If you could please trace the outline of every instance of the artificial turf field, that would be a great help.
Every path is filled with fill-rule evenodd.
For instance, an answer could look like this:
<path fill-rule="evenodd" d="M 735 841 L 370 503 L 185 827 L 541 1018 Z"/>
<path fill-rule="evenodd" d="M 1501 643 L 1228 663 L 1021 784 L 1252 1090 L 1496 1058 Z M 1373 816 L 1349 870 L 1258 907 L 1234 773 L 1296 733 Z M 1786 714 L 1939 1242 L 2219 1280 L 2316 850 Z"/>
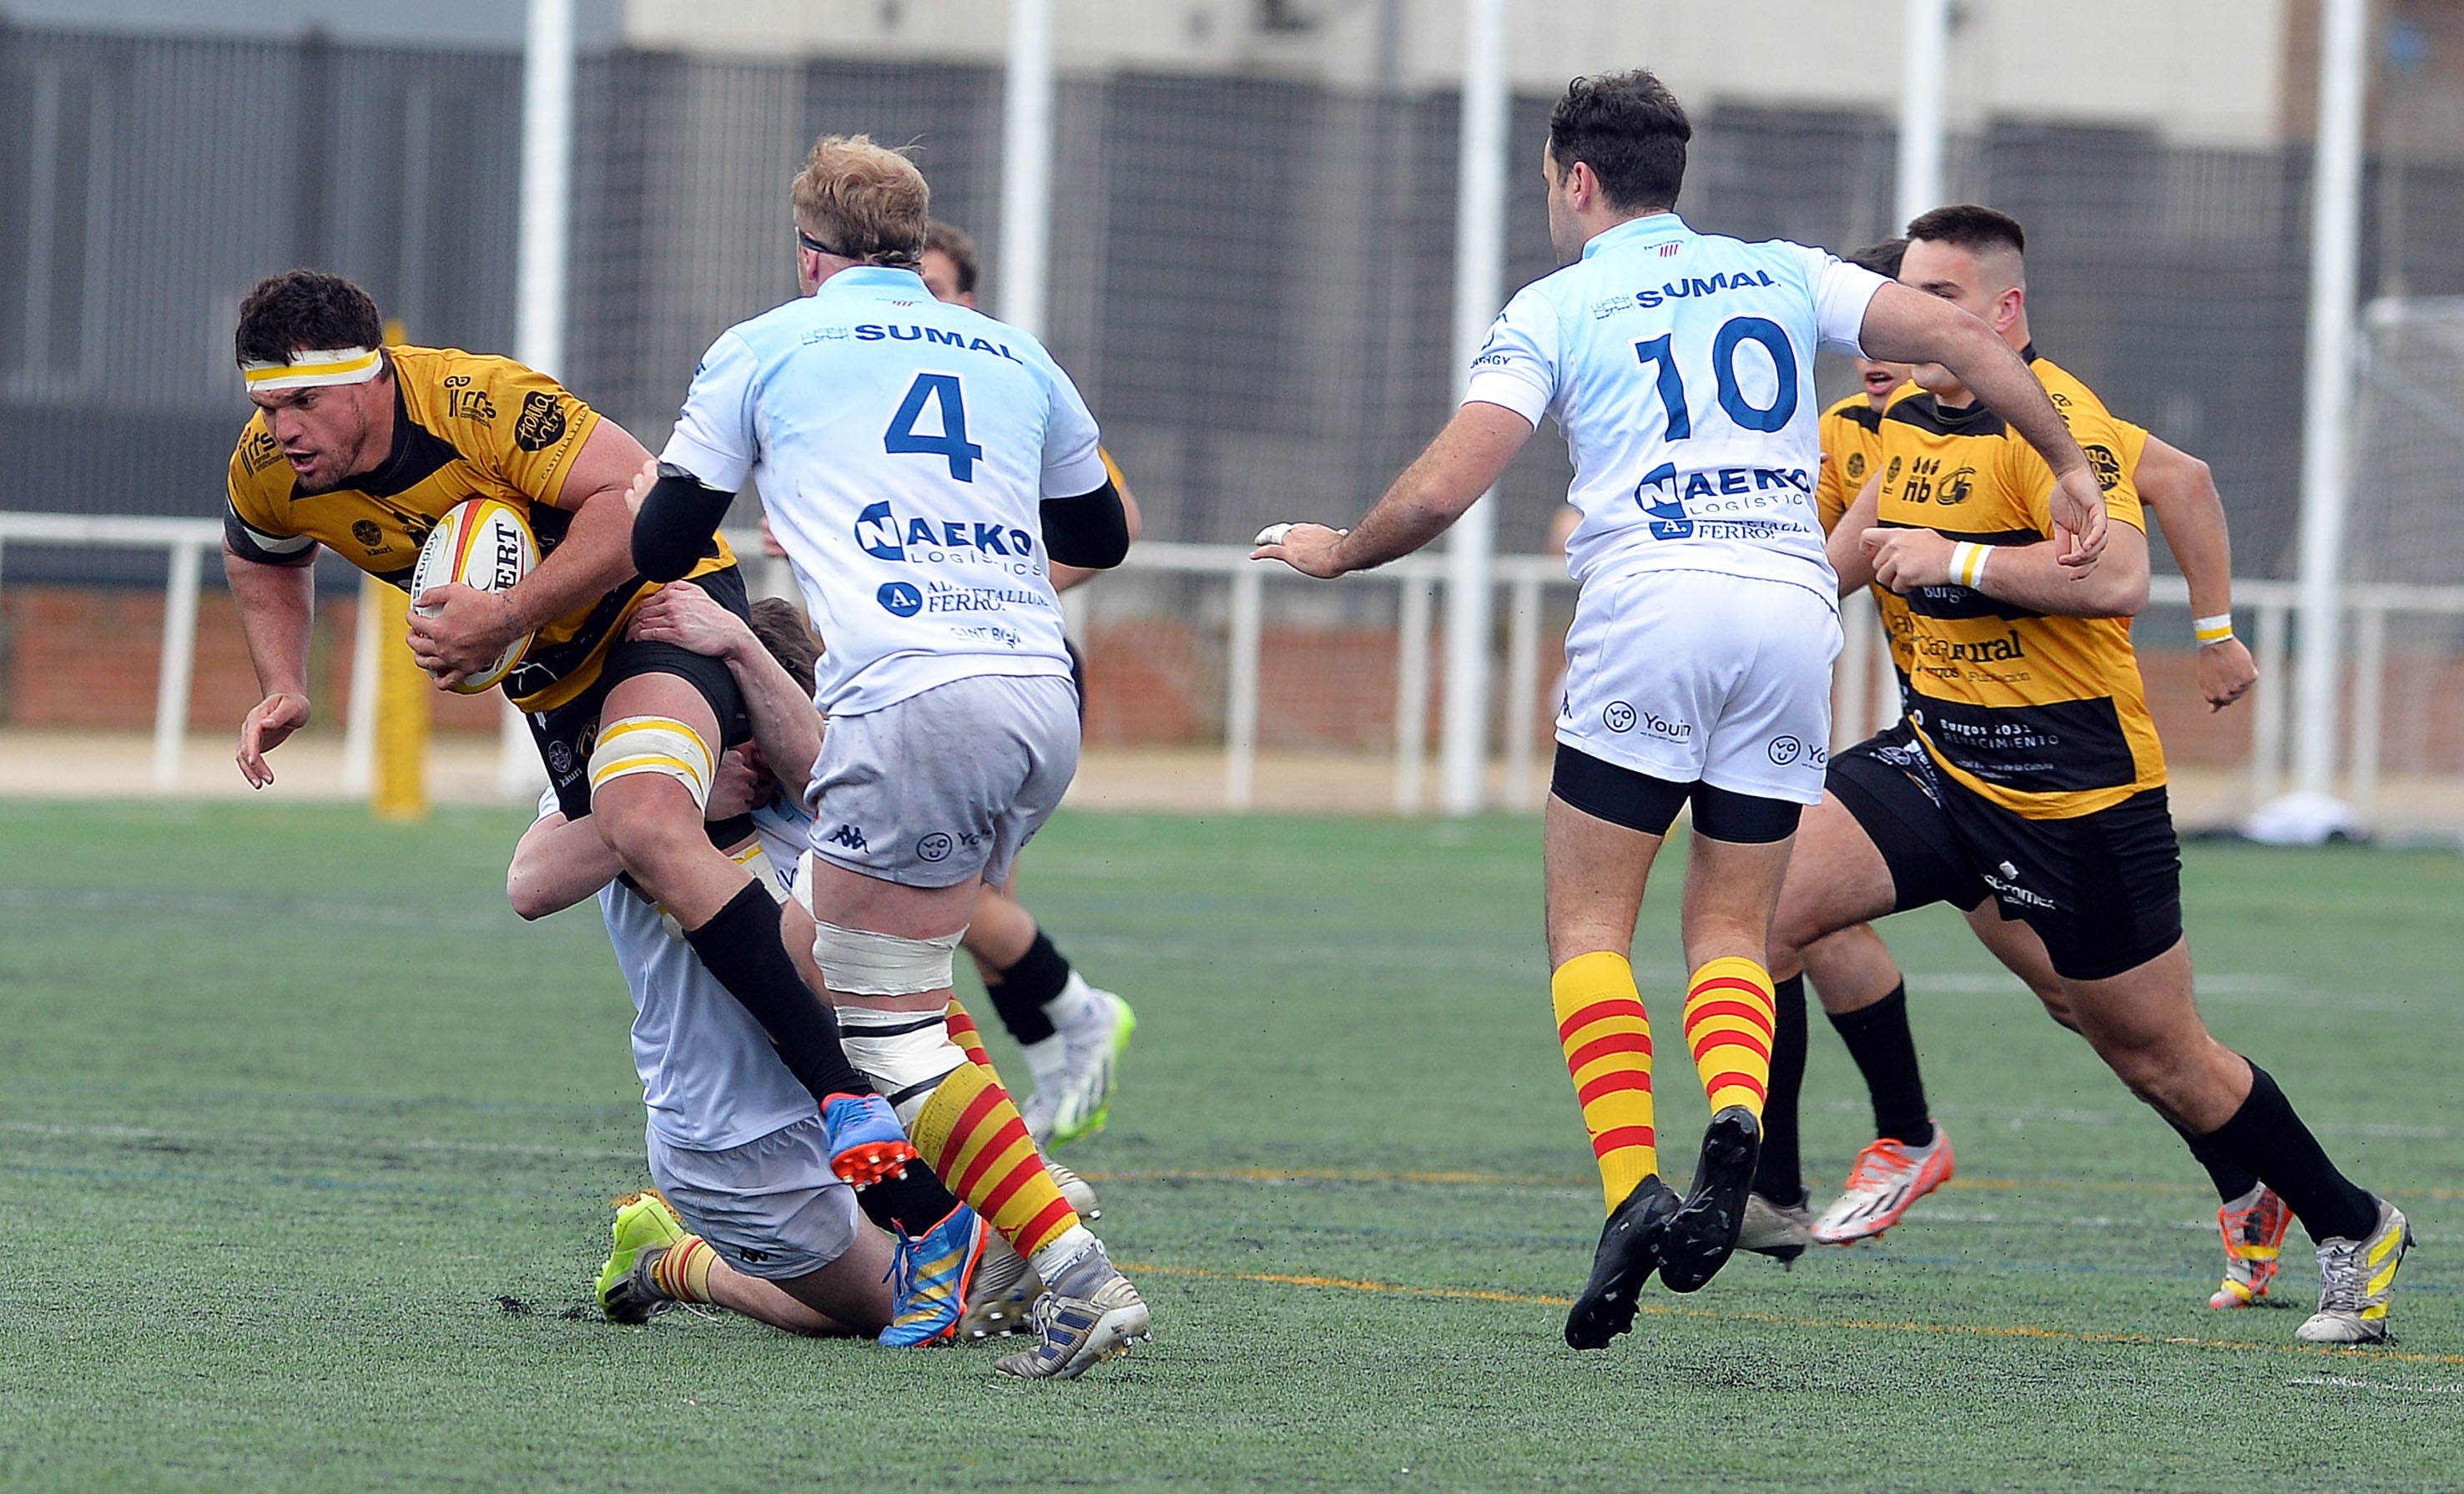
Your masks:
<path fill-rule="evenodd" d="M 1157 1341 L 1069 1386 L 999 1381 L 985 1348 L 897 1353 L 671 1312 L 641 1329 L 608 1326 L 587 1301 L 614 1194 L 646 1183 L 624 992 L 591 907 L 525 926 L 497 895 L 517 817 L 455 813 L 406 829 L 343 810 L 0 804 L 0 1175 L 11 1235 L 0 1282 L 0 1483 L 11 1487 L 739 1489 L 1183 1484 L 1409 1487 L 2453 1487 L 2464 1483 L 2464 861 L 2447 855 L 2191 847 L 2187 905 L 2211 1024 L 2271 1067 L 2347 1169 L 2407 1208 L 2421 1240 L 2402 1278 L 2391 1351 L 2294 1348 L 2295 1310 L 2213 1314 L 2213 1197 L 2175 1139 L 1938 912 L 1884 925 L 1906 968 L 1936 1112 L 1956 1138 L 1962 1172 L 1881 1246 L 1812 1255 L 1792 1273 L 1744 1256 L 1696 1297 L 1652 1291 L 1635 1335 L 1579 1357 L 1559 1339 L 1564 1298 L 1586 1273 L 1601 1203 L 1547 1011 L 1534 821 L 1408 822 L 1064 814 L 1027 858 L 1025 899 L 1090 977 L 1130 996 L 1141 1018 L 1110 1129 L 1062 1154 L 1102 1182 L 1105 1236 L 1154 1304 Z M 1638 939 L 1638 961 L 1661 1036 L 1660 1126 L 1682 1174 L 1705 1111 L 1676 1032 L 1672 858 Z M 1808 1088 L 1807 1164 L 1825 1198 L 1870 1130 L 1849 1064 L 1818 1019 Z M 2317 1282 L 2297 1228 L 2279 1295 L 2306 1310 Z"/>

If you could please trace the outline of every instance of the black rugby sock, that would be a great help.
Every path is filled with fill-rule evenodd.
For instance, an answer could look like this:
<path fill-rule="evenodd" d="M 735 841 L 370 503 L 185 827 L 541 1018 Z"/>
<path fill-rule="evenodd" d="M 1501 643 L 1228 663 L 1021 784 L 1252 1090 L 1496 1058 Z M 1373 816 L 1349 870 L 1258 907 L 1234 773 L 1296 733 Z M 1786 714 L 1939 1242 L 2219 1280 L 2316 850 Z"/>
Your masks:
<path fill-rule="evenodd" d="M 1803 973 L 1774 983 L 1774 1033 L 1770 1058 L 1769 1083 L 1762 1119 L 1763 1136 L 1752 1191 L 1777 1203 L 1794 1207 L 1804 1195 L 1799 1137 L 1799 1100 L 1808 1054 L 1808 1022 Z"/>
<path fill-rule="evenodd" d="M 857 1201 L 869 1219 L 887 1231 L 913 1236 L 925 1233 L 949 1215 L 959 1204 L 921 1157 L 909 1161 L 902 1175 L 883 1179 L 856 1193 Z"/>
<path fill-rule="evenodd" d="M 2261 1185 L 2259 1177 L 2220 1150 L 2212 1137 L 2202 1137 L 2176 1126 L 2192 1155 L 2208 1172 L 2221 1201 L 2229 1204 L 2245 1196 Z"/>
<path fill-rule="evenodd" d="M 999 979 L 987 982 L 987 990 L 1003 1025 L 1014 1040 L 1023 1046 L 1046 1040 L 1057 1031 L 1044 1008 L 1065 989 L 1072 969 L 1040 928 L 1026 952 L 1014 964 L 999 972 Z"/>
<path fill-rule="evenodd" d="M 2241 1107 L 2223 1125 L 2206 1138 L 2222 1154 L 2255 1174 L 2277 1193 L 2315 1241 L 2326 1238 L 2364 1239 L 2376 1228 L 2379 1209 L 2374 1198 L 2341 1173 L 2269 1074 L 2251 1062 L 2252 1088 Z"/>
<path fill-rule="evenodd" d="M 1879 1002 L 1847 1014 L 1827 1014 L 1868 1085 L 1873 1106 L 1876 1134 L 1915 1148 L 1931 1144 L 1935 1132 L 1924 1090 L 1918 1058 L 1907 1019 L 1904 981 Z"/>
<path fill-rule="evenodd" d="M 803 983 L 783 946 L 779 906 L 759 882 L 750 882 L 715 915 L 685 937 L 704 965 L 769 1034 L 782 1060 L 820 1104 L 834 1094 L 870 1095 L 874 1088 L 850 1063 L 842 1045 L 834 1014 Z"/>

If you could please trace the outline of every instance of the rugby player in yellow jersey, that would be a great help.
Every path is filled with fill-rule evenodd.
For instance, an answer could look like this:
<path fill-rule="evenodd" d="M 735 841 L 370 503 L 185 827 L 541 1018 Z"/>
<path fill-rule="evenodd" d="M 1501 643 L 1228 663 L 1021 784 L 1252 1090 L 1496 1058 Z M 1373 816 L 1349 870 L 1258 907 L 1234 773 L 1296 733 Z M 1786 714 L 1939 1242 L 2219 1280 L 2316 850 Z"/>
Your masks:
<path fill-rule="evenodd" d="M 668 644 L 626 639 L 627 621 L 656 587 L 634 569 L 626 492 L 649 457 L 638 442 L 541 373 L 506 359 L 438 348 L 385 346 L 378 308 L 365 291 L 340 276 L 297 269 L 258 282 L 240 305 L 234 350 L 255 408 L 230 463 L 224 559 L 264 699 L 245 717 L 236 760 L 257 788 L 274 781 L 264 756 L 310 719 L 305 681 L 317 549 L 322 545 L 381 580 L 407 589 L 422 543 L 444 513 L 472 497 L 494 497 L 523 510 L 544 555 L 530 576 L 501 594 L 451 584 L 423 592 L 408 632 L 413 658 L 447 685 L 464 680 L 526 633 L 536 636 L 503 686 L 527 718 L 566 817 L 591 816 L 630 878 L 674 917 L 712 973 L 761 1022 L 826 1118 L 833 1155 L 869 1171 L 915 1156 L 888 1107 L 847 1059 L 829 1011 L 807 991 L 781 941 L 778 903 L 705 833 L 704 810 L 721 753 L 750 737 L 744 701 L 724 665 Z M 740 616 L 747 614 L 743 585 L 725 543 L 713 538 L 686 572 Z"/>
<path fill-rule="evenodd" d="M 1857 924 L 1803 948 L 1804 976 L 1780 980 L 1765 1143 L 1742 1246 L 1789 1261 L 1814 1241 L 1846 1244 L 1897 1226 L 1910 1205 L 1951 1176 L 1950 1140 L 1929 1116 L 1907 1015 L 1904 981 L 1890 952 L 1871 925 Z M 2245 694 L 2256 677 L 2249 652 L 2231 633 L 2231 546 L 2222 505 L 2207 465 L 2129 423 L 2116 420 L 2120 466 L 2156 513 L 2187 580 L 2197 620 L 2199 688 L 2212 709 L 2225 708 Z M 1801 1177 L 1796 1112 L 1807 1041 L 1802 982 L 1808 977 L 1866 1082 L 1876 1120 L 1876 1140 L 1860 1152 L 1847 1188 L 1816 1222 Z M 2250 1305 L 2267 1296 L 2290 1216 L 2279 1197 L 2211 1147 L 2190 1141 L 2217 1190 L 2226 1275 L 2209 1303 L 2219 1309 Z M 1817 509 L 1826 531 L 1833 531 L 1866 479 L 1880 470 L 1881 413 L 1908 369 L 1859 359 L 1862 390 L 1824 412 Z M 2027 924 L 1982 903 L 1967 916 L 1980 940 L 2040 998 L 2057 1021 L 2074 1026 L 2041 942 Z M 1911 657 L 1905 599 L 1877 585 L 1872 591 L 1903 692 Z M 1852 775 L 1876 752 L 1911 750 L 1915 744 L 1904 719 L 1834 759 L 1832 774 Z M 1990 310 L 2014 348 L 2030 345 L 2024 286 L 2011 286 Z M 1895 239 L 1851 254 L 1851 261 L 1897 279 L 1906 240 Z"/>
<path fill-rule="evenodd" d="M 2103 448 L 2110 545 L 2086 575 L 2056 565 L 2048 505 L 2052 475 L 1947 368 L 1923 364 L 1883 413 L 1881 467 L 1833 535 L 1831 553 L 1843 591 L 1877 581 L 1908 600 L 1912 751 L 1872 754 L 1855 773 L 1834 775 L 1800 835 L 1774 919 L 1774 965 L 1826 934 L 1900 910 L 1944 901 L 1970 909 L 1990 898 L 2038 934 L 2069 1017 L 2120 1078 L 2178 1128 L 2269 1185 L 2317 1241 L 2322 1282 L 2320 1308 L 2298 1331 L 2306 1342 L 2383 1341 L 2393 1282 L 2410 1233 L 2403 1214 L 2343 1177 L 2267 1074 L 2211 1037 L 2197 1014 L 2180 914 L 2178 847 L 2168 815 L 2162 751 L 2145 706 L 2127 619 L 2145 605 L 2148 569 L 2141 502 L 2118 458 L 2122 438 L 2099 401 L 2067 373 L 2037 357 L 2031 362 L 2092 458 Z M 1988 208 L 1937 209 L 1912 222 L 1901 280 L 2009 329 L 2020 307 L 2005 294 L 2024 285 L 2024 236 L 2015 221 Z"/>

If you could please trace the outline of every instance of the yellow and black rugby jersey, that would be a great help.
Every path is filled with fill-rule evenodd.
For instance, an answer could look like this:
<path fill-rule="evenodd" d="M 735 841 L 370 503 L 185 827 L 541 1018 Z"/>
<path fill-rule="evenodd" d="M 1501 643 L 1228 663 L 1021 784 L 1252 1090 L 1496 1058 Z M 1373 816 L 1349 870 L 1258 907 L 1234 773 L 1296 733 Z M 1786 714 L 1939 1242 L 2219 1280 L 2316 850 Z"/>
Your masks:
<path fill-rule="evenodd" d="M 1956 585 L 1920 588 L 1905 598 L 1912 631 L 1911 719 L 1934 762 L 1965 786 L 2026 818 L 2061 819 L 2094 813 L 2166 782 L 2161 746 L 2146 709 L 2127 618 L 2048 616 Z M 1981 403 L 1945 411 L 1931 393 L 1907 386 L 1894 395 L 1881 420 L 1882 471 L 1878 518 L 1884 525 L 1926 527 L 1954 540 L 2023 546 L 2051 538 L 2052 472 L 2039 455 Z M 2025 354 L 2099 474 L 2110 518 L 2145 530 L 2145 516 L 2122 458 L 2125 444 L 2101 401 L 2073 376 L 2030 350 Z"/>
<path fill-rule="evenodd" d="M 1835 530 L 1868 480 L 1880 469 L 1881 413 L 1861 391 L 1837 402 L 1823 412 L 1818 428 L 1822 462 L 1815 486 L 1818 518 L 1826 534 Z M 1910 664 L 1911 635 L 1905 600 L 1880 584 L 1869 587 L 1904 696 Z"/>
<path fill-rule="evenodd" d="M 321 543 L 373 576 L 407 591 L 421 546 L 441 516 L 473 496 L 502 500 L 522 510 L 545 557 L 562 540 L 572 515 L 553 505 L 570 466 L 601 417 L 552 379 L 513 360 L 449 349 L 398 346 L 387 349 L 396 388 L 393 448 L 377 469 L 328 494 L 299 495 L 293 472 L 258 412 L 244 430 L 229 467 L 226 541 L 236 555 L 260 563 L 305 565 Z M 655 584 L 636 576 L 600 599 L 540 627 L 523 659 L 504 680 L 505 693 L 525 710 L 548 710 L 576 697 L 596 679 L 607 648 Z M 717 540 L 692 574 L 701 575 L 735 563 L 723 540 Z"/>

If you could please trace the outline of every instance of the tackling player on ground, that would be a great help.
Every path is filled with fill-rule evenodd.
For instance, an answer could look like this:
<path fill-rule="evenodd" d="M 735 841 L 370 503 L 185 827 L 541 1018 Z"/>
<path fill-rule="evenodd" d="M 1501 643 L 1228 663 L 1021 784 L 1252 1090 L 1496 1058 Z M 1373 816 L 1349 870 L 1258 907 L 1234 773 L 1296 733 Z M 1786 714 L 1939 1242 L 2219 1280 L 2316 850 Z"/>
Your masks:
<path fill-rule="evenodd" d="M 748 479 L 759 482 L 817 628 L 827 641 L 814 702 L 829 718 L 806 798 L 815 819 L 793 920 L 856 1051 L 928 1162 L 1011 1241 L 1051 1289 L 1035 1309 L 1041 1344 L 999 1364 L 1021 1377 L 1071 1377 L 1148 1332 L 1148 1308 L 1047 1177 L 1016 1109 L 992 1075 L 950 1040 L 951 965 L 983 881 L 997 883 L 1066 792 L 1078 753 L 1076 699 L 1047 561 L 1109 569 L 1127 552 L 1127 516 L 1097 450 L 1098 429 L 1067 377 L 1031 337 L 933 297 L 918 278 L 930 191 L 912 163 L 864 138 L 823 137 L 792 186 L 802 298 L 725 332 L 703 358 L 664 457 L 635 479 L 634 563 L 653 578 L 683 575 Z"/>
<path fill-rule="evenodd" d="M 1463 410 L 1353 531 L 1302 524 L 1269 529 L 1256 553 L 1327 578 L 1387 562 L 1429 543 L 1497 480 L 1546 413 L 1564 431 L 1575 474 L 1569 499 L 1583 514 L 1568 550 L 1579 591 L 1545 826 L 1548 945 L 1559 1035 L 1600 1168 L 1608 1215 L 1593 1274 L 1566 1325 L 1569 1344 L 1596 1349 L 1632 1326 L 1638 1290 L 1655 1268 L 1672 1290 L 1698 1289 L 1734 1249 L 1756 1159 L 1773 1022 L 1765 946 L 1800 812 L 1820 797 L 1833 660 L 1839 647 L 1837 592 L 1812 500 L 1819 453 L 1812 394 L 1816 346 L 1862 356 L 1948 363 L 2041 447 L 2061 479 L 2064 563 L 2085 569 L 2102 546 L 2103 510 L 2089 463 L 2023 364 L 1973 317 L 1814 249 L 1699 235 L 1675 213 L 1691 127 L 1678 100 L 1647 71 L 1576 79 L 1552 111 L 1544 164 L 1552 240 L 1567 266 L 1514 297 L 1475 361 Z M 1628 961 L 1637 916 L 1654 857 L 1680 808 L 1692 801 L 1694 833 L 1681 919 L 1689 981 L 1683 1026 L 1714 1112 L 1688 1196 L 1682 1200 L 1658 1177 L 1648 1020 Z"/>
<path fill-rule="evenodd" d="M 2100 402 L 2073 378 L 2037 358 L 2035 370 L 2062 400 L 2082 446 L 2101 453 L 2113 540 L 2101 564 L 2084 576 L 2057 564 L 2052 475 L 1955 370 L 1922 365 L 1882 413 L 1881 466 L 1833 535 L 1830 549 L 1844 591 L 1876 580 L 1906 597 L 1912 639 L 1909 711 L 1916 747 L 1846 759 L 1807 825 L 1781 896 L 1771 945 L 1789 952 L 1838 929 L 1937 901 L 1973 909 L 1989 898 L 2038 934 L 2069 1018 L 2128 1086 L 2200 1146 L 2273 1189 L 2319 1243 L 2321 1307 L 2298 1331 L 2306 1342 L 2355 1343 L 2384 1339 L 2392 1283 L 2409 1236 L 2404 1215 L 2342 1175 L 2269 1075 L 2210 1036 L 2197 1014 L 2180 912 L 2179 854 L 2167 809 L 2162 750 L 2145 709 L 2127 620 L 2145 603 L 2148 557 L 2138 498 L 2115 455 L 2122 440 Z M 1952 304 L 1991 311 L 2005 327 L 2020 304 L 2004 294 L 2024 283 L 2019 226 L 1991 209 L 1937 209 L 1911 223 L 1902 282 Z"/>

